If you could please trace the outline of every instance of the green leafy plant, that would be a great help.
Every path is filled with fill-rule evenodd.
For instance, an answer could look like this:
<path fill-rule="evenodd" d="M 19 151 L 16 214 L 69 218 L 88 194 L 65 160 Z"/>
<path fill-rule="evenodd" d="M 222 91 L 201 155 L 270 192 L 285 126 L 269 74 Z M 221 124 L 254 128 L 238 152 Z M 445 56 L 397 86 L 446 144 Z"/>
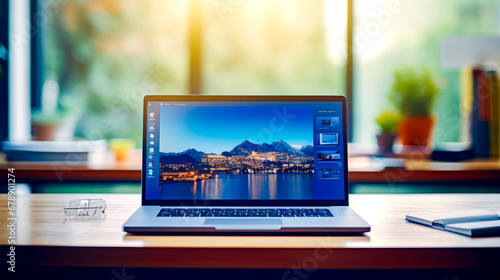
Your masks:
<path fill-rule="evenodd" d="M 433 108 L 440 93 L 440 91 L 430 70 L 421 70 L 421 71 L 408 67 L 399 69 L 394 72 L 394 82 L 392 87 L 392 91 L 389 96 L 390 100 L 403 116 L 418 117 L 423 117 L 432 115 Z"/>
<path fill-rule="evenodd" d="M 49 125 L 55 125 L 60 124 L 63 118 L 62 114 L 56 112 L 54 113 L 47 113 L 42 111 L 38 111 L 32 114 L 32 121 L 34 124 Z"/>
<path fill-rule="evenodd" d="M 377 124 L 378 124 L 381 130 L 382 134 L 394 134 L 397 130 L 402 118 L 400 114 L 398 112 L 391 110 L 383 110 L 376 119 Z"/>

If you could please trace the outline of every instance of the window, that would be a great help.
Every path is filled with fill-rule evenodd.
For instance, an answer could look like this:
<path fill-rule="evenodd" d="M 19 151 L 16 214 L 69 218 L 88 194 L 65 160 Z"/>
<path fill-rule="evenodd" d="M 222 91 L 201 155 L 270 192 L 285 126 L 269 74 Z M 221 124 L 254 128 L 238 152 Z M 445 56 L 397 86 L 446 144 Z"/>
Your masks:
<path fill-rule="evenodd" d="M 401 0 L 355 0 L 354 5 L 354 32 L 353 36 L 354 68 L 354 141 L 375 143 L 375 136 L 378 131 L 375 121 L 376 116 L 382 109 L 391 107 L 387 97 L 391 89 L 394 70 L 403 66 L 428 68 L 433 71 L 442 90 L 441 96 L 434 111 L 438 121 L 434 140 L 438 142 L 447 142 L 460 141 L 460 69 L 446 69 L 441 65 L 440 42 L 445 37 L 463 35 L 500 35 L 500 2 L 493 0 L 445 0 L 441 1 L 421 0 L 417 1 Z"/>
<path fill-rule="evenodd" d="M 65 1 L 51 9 L 56 11 L 43 32 L 44 81 L 53 80 L 59 84 L 59 109 L 72 111 L 76 127 L 75 135 L 91 139 L 102 138 L 133 138 L 140 144 L 142 96 L 146 94 L 184 94 L 188 93 L 221 94 L 345 94 L 347 15 L 347 1 L 295 1 L 287 0 L 257 1 L 216 0 L 212 1 L 186 0 L 147 0 L 139 1 Z"/>

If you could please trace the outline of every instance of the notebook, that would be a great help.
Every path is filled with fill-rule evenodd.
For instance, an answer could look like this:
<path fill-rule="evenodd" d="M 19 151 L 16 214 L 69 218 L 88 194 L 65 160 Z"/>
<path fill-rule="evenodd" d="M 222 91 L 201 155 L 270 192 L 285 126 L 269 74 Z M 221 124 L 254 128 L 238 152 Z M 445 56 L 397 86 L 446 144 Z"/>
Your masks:
<path fill-rule="evenodd" d="M 443 212 L 427 213 L 414 214 L 406 216 L 406 220 L 439 229 L 469 236 L 477 236 L 500 235 L 500 216 L 496 213 L 481 209 L 472 209 L 468 210 L 463 210 Z"/>

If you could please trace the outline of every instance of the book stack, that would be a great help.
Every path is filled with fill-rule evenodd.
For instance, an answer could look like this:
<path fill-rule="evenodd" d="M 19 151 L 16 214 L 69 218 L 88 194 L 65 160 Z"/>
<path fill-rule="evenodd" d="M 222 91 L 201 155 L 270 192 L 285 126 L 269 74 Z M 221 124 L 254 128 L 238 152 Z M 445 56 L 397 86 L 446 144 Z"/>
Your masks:
<path fill-rule="evenodd" d="M 481 67 L 474 68 L 466 68 L 462 70 L 461 84 L 462 96 L 462 130 L 466 133 L 463 137 L 465 142 L 470 142 L 475 158 L 498 158 L 500 155 L 500 88 L 498 74 L 496 70 L 487 70 Z"/>

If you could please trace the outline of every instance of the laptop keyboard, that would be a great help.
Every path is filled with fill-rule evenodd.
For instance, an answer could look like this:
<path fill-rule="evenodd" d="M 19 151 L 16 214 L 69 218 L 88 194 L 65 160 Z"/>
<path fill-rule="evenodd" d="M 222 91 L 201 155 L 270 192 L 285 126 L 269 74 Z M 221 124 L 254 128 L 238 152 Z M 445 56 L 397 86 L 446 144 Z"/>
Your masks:
<path fill-rule="evenodd" d="M 193 208 L 186 209 L 178 208 L 162 208 L 157 215 L 157 217 L 333 217 L 333 214 L 327 209 L 295 209 L 297 208 L 289 209 L 280 208 L 278 209 L 257 209 L 253 208 L 247 209 L 223 209 L 219 208 L 211 209 L 203 208 L 199 209 Z"/>

